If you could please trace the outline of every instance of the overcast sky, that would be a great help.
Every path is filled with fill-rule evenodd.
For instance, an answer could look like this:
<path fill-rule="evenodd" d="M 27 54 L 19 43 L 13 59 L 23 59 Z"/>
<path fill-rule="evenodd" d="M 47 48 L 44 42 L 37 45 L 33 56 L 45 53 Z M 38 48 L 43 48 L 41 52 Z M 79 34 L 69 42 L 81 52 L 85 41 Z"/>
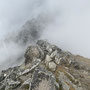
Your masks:
<path fill-rule="evenodd" d="M 18 30 L 26 21 L 34 16 L 36 17 L 38 15 L 43 13 L 52 19 L 54 20 L 49 24 L 46 27 L 42 36 L 43 39 L 47 39 L 53 43 L 57 44 L 57 45 L 63 49 L 71 52 L 75 54 L 79 54 L 90 58 L 90 22 L 90 0 L 0 0 L 0 39 L 1 39 L 6 36 L 3 34 L 5 34 L 12 31 Z"/>
<path fill-rule="evenodd" d="M 70 51 L 75 54 L 79 54 L 83 56 L 88 57 L 90 58 L 90 39 L 89 41 L 90 37 L 90 0 L 57 0 L 55 1 L 60 2 L 57 5 L 57 6 L 60 11 L 59 10 L 60 14 L 56 19 L 56 23 L 55 21 L 50 27 L 50 24 L 46 30 L 48 31 L 47 33 L 45 30 L 44 37 L 50 40 L 50 41 L 54 42 L 58 45 L 65 50 Z M 46 37 L 45 37 L 45 33 L 46 33 Z"/>

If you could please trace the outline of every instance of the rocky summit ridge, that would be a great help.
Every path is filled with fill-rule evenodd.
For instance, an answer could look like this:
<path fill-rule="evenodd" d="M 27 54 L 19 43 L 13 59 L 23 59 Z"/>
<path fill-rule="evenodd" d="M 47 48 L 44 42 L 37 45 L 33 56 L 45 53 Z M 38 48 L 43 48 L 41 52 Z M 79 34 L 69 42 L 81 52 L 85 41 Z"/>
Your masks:
<path fill-rule="evenodd" d="M 89 60 L 82 57 L 78 55 L 76 56 L 70 53 L 71 52 L 66 52 L 62 50 L 55 45 L 53 45 L 46 41 L 42 40 L 38 40 L 36 44 L 37 45 L 29 46 L 27 49 L 25 53 L 25 61 L 22 65 L 7 69 L 8 70 L 2 70 L 0 74 L 0 90 L 90 90 L 90 62 Z"/>

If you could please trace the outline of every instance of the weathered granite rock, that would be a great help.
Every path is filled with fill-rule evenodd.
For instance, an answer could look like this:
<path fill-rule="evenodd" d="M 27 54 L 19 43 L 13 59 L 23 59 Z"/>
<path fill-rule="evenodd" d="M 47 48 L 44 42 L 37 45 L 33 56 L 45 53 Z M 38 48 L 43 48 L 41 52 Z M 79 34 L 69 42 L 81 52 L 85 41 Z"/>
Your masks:
<path fill-rule="evenodd" d="M 40 67 L 38 68 L 34 71 L 33 80 L 32 81 L 30 90 L 56 90 L 56 82 L 55 78 L 52 73 L 42 69 Z"/>
<path fill-rule="evenodd" d="M 60 59 L 56 58 L 55 57 L 55 62 L 58 66 L 60 63 L 61 59 L 59 58 Z"/>
<path fill-rule="evenodd" d="M 47 68 L 49 66 L 49 62 L 52 61 L 51 57 L 48 55 L 46 55 L 45 60 L 45 64 Z"/>
<path fill-rule="evenodd" d="M 57 50 L 56 50 L 51 54 L 51 58 L 54 58 L 57 54 Z"/>
<path fill-rule="evenodd" d="M 49 62 L 53 60 L 51 58 L 49 55 L 46 55 L 45 62 Z"/>
<path fill-rule="evenodd" d="M 55 57 L 55 63 L 59 65 L 60 64 L 61 58 L 59 54 L 57 52 L 57 55 Z"/>
<path fill-rule="evenodd" d="M 26 50 L 25 57 L 25 64 L 30 63 L 32 62 L 34 58 L 39 58 L 40 56 L 40 54 L 37 46 L 32 46 L 28 47 L 28 49 Z"/>
<path fill-rule="evenodd" d="M 52 52 L 52 48 L 50 43 L 47 42 L 42 40 L 38 40 L 37 45 L 41 47 L 40 48 L 44 51 L 46 50 L 48 52 Z"/>
<path fill-rule="evenodd" d="M 32 63 L 31 68 L 30 66 L 27 70 L 26 68 L 23 72 L 20 72 L 20 75 L 24 75 L 30 73 L 31 72 L 40 64 L 41 60 L 39 59 L 37 59 Z"/>
<path fill-rule="evenodd" d="M 49 66 L 48 67 L 51 71 L 55 71 L 56 69 L 56 64 L 53 62 L 49 62 Z"/>

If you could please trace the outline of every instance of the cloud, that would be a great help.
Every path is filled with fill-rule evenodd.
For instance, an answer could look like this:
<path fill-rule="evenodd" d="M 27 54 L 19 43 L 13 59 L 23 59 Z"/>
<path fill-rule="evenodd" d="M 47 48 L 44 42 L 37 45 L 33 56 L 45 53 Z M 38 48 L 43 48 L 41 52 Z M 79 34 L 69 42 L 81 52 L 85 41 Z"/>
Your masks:
<path fill-rule="evenodd" d="M 0 64 L 2 68 L 2 62 L 4 67 L 6 64 L 5 62 L 11 61 L 11 63 L 8 63 L 7 67 L 11 65 L 11 66 L 16 65 L 18 60 L 21 62 L 23 61 L 23 57 L 22 57 L 24 53 L 26 48 L 29 44 L 30 43 L 34 43 L 31 41 L 35 41 L 38 39 L 46 39 L 51 42 L 57 45 L 61 48 L 65 50 L 69 51 L 75 54 L 79 54 L 86 57 L 90 57 L 89 52 L 90 54 L 90 41 L 89 43 L 90 34 L 89 36 L 90 30 L 90 0 L 7 0 L 0 0 L 0 41 L 1 39 L 0 48 Z"/>
<path fill-rule="evenodd" d="M 59 14 L 56 18 L 54 22 L 47 27 L 44 33 L 43 38 L 48 39 L 53 43 L 57 44 L 57 45 L 65 50 L 69 51 L 75 54 L 79 54 L 83 56 L 88 57 L 90 58 L 90 46 L 89 48 L 90 44 L 89 40 L 90 36 L 89 34 L 90 32 L 90 24 L 89 26 L 90 22 L 90 1 L 88 0 L 84 1 L 86 0 L 55 0 L 58 2 L 57 6 L 58 12 L 59 10 Z"/>
<path fill-rule="evenodd" d="M 9 2 L 5 1 L 0 1 L 1 7 L 0 5 L 1 10 L 0 11 L 2 14 L 0 16 L 1 23 L 0 30 L 1 34 L 0 35 L 1 42 L 0 47 L 0 69 L 9 67 L 17 65 L 22 63 L 23 61 L 25 51 L 28 45 L 31 44 L 35 43 L 35 41 L 39 39 L 44 28 L 52 21 L 54 16 L 49 10 L 47 7 L 47 3 L 46 1 L 38 0 L 25 0 L 27 1 L 23 0 L 18 1 L 16 0 L 12 1 L 12 0 L 7 1 Z"/>

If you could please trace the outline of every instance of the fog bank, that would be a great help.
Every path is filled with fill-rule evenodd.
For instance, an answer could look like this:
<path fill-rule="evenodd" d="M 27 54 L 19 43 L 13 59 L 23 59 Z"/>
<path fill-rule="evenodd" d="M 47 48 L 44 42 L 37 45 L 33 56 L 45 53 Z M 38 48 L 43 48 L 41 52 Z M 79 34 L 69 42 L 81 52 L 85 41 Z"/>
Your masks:
<path fill-rule="evenodd" d="M 88 57 L 90 58 L 90 40 L 89 42 L 90 34 L 89 36 L 90 30 L 90 1 L 88 0 L 59 0 L 55 0 L 57 1 L 57 5 L 55 6 L 59 7 L 56 9 L 59 9 L 59 16 L 57 16 L 54 22 L 48 26 L 44 32 L 43 38 L 47 39 L 53 43 L 53 42 L 59 46 L 63 49 L 67 51 L 69 51 L 73 53 L 74 54 L 78 54 L 83 56 Z"/>
<path fill-rule="evenodd" d="M 72 52 L 73 54 L 77 54 L 90 58 L 90 54 L 89 56 L 90 50 L 90 40 L 89 42 L 90 34 L 89 36 L 90 30 L 90 1 L 88 0 L 18 0 L 0 0 L 0 70 L 3 65 L 4 68 L 8 68 L 7 67 L 19 64 L 24 60 L 24 53 L 28 45 L 33 44 L 39 39 L 46 39 L 54 44 L 58 45 L 63 50 Z M 7 66 L 6 64 L 7 62 Z"/>

